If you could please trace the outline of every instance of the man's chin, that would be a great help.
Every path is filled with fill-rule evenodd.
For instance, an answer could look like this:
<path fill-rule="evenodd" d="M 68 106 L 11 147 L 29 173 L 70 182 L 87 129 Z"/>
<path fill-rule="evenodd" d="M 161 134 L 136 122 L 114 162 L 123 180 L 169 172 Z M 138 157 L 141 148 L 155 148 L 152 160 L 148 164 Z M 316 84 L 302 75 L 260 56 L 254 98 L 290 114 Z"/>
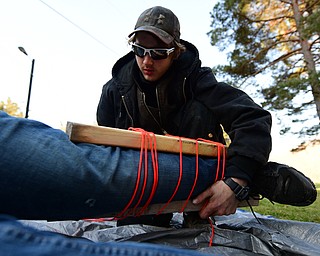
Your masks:
<path fill-rule="evenodd" d="M 158 80 L 158 78 L 153 75 L 149 75 L 143 74 L 144 77 L 146 81 L 150 82 L 154 82 Z"/>

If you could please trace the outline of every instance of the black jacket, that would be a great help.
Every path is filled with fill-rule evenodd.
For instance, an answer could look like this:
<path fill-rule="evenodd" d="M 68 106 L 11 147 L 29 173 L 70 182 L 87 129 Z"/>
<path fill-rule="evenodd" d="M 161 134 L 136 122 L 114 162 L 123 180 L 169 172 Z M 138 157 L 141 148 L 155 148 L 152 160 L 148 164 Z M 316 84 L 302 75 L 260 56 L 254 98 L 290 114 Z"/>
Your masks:
<path fill-rule="evenodd" d="M 143 81 L 132 51 L 117 61 L 113 68 L 112 73 L 113 78 L 104 85 L 97 111 L 97 120 L 99 125 L 126 129 L 130 127 L 139 127 L 159 134 L 164 133 L 186 137 L 208 139 L 224 143 L 222 126 L 229 136 L 232 142 L 228 148 L 226 175 L 245 179 L 250 182 L 255 171 L 267 162 L 271 148 L 271 115 L 259 106 L 244 92 L 225 83 L 217 82 L 210 68 L 202 67 L 197 48 L 187 41 L 182 41 L 187 49 L 174 63 L 167 73 L 156 85 L 158 115 L 152 115 L 145 103 L 145 93 L 142 87 Z"/>

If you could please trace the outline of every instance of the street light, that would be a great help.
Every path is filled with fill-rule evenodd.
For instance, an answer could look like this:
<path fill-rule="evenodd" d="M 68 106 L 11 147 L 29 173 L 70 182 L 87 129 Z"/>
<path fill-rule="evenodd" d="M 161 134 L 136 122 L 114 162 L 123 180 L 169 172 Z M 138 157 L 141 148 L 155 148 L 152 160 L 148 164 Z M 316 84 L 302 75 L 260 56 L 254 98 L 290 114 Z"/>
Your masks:
<path fill-rule="evenodd" d="M 32 64 L 30 78 L 28 94 L 27 103 L 26 109 L 25 118 L 28 118 L 29 107 L 31 92 L 32 84 L 33 74 L 35 59 L 32 59 Z M 28 55 L 24 48 L 20 46 L 20 47 L 17 48 L 23 53 L 28 56 Z"/>

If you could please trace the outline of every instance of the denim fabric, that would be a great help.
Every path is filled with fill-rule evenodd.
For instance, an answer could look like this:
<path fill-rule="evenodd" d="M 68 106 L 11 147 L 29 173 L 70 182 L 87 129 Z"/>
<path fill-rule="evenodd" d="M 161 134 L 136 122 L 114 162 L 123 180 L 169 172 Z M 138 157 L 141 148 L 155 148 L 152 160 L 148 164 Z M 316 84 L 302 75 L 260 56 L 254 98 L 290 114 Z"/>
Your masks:
<path fill-rule="evenodd" d="M 120 211 L 126 206 L 132 195 L 136 181 L 139 161 L 140 151 L 115 147 L 108 147 L 82 143 L 75 144 L 70 141 L 66 133 L 60 130 L 54 129 L 40 122 L 28 119 L 11 117 L 0 110 L 0 213 L 7 214 L 23 219 L 39 219 L 56 220 L 77 219 L 97 217 Z M 156 192 L 151 203 L 164 203 L 169 199 L 175 188 L 179 175 L 179 154 L 158 153 L 159 175 L 159 180 Z M 183 156 L 183 176 L 179 190 L 174 199 L 179 200 L 186 199 L 193 184 L 195 173 L 195 156 Z M 216 170 L 216 160 L 199 158 L 199 175 L 197 184 L 194 191 L 194 195 L 198 194 L 214 182 Z M 147 199 L 153 184 L 153 176 L 151 162 L 149 157 L 149 173 L 146 192 L 142 202 L 143 204 Z"/>
<path fill-rule="evenodd" d="M 24 226 L 20 223 L 9 217 L 0 215 L 0 255 L 11 256 L 19 256 L 24 255 L 41 256 L 39 255 L 54 256 L 60 255 L 67 256 L 79 256 L 83 255 L 87 256 L 100 255 L 121 256 L 125 255 L 154 256 L 159 255 L 163 256 L 194 255 L 202 255 L 204 254 L 196 251 L 175 248 L 167 246 L 149 244 L 145 243 L 125 242 L 117 242 L 95 243 L 83 238 L 72 238 L 60 234 L 38 230 Z"/>

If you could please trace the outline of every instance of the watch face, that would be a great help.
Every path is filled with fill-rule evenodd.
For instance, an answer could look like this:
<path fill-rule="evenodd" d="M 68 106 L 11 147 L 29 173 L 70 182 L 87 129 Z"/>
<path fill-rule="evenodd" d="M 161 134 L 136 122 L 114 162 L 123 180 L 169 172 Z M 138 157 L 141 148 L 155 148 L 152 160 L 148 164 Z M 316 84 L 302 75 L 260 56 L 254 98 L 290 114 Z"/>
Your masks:
<path fill-rule="evenodd" d="M 249 194 L 249 188 L 247 187 L 242 187 L 240 191 L 236 194 L 236 198 L 241 201 L 242 201 L 248 198 Z"/>

